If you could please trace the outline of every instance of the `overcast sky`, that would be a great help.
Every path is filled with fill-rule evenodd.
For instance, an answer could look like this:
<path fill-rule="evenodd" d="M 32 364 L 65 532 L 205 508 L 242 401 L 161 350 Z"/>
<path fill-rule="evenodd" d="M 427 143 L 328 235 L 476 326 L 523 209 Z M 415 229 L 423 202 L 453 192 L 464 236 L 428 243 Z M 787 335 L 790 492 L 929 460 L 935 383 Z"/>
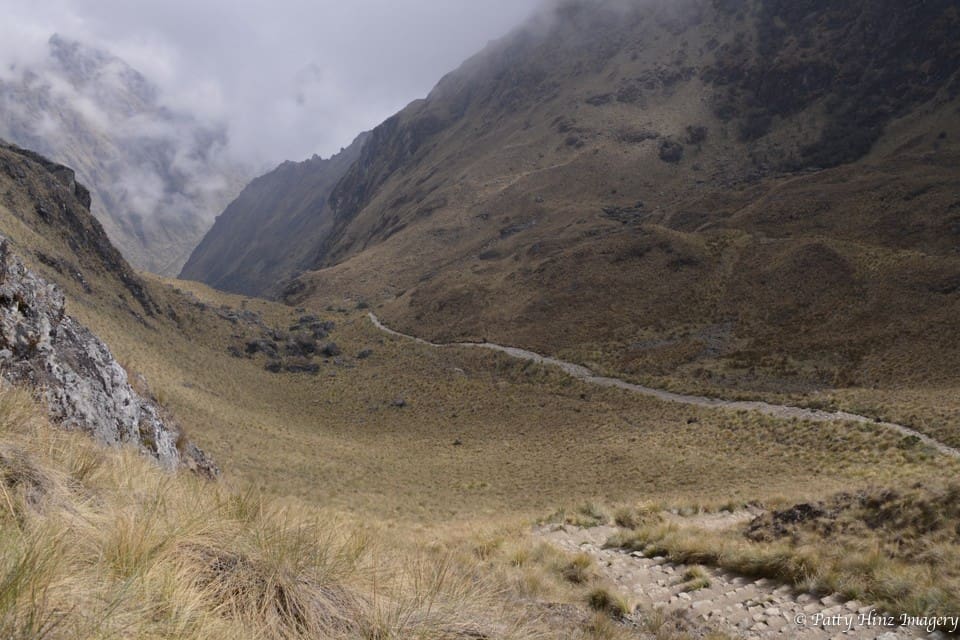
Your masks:
<path fill-rule="evenodd" d="M 237 158 L 260 165 L 303 159 L 315 153 L 327 156 L 349 143 L 357 133 L 375 126 L 414 99 L 424 96 L 442 76 L 492 40 L 505 34 L 531 13 L 541 0 L 163 0 L 2 0 L 4 19 L 0 27 L 0 67 L 29 64 L 31 59 L 44 55 L 47 39 L 55 32 L 108 50 L 130 63 L 160 87 L 165 102 L 209 120 L 226 122 Z"/>

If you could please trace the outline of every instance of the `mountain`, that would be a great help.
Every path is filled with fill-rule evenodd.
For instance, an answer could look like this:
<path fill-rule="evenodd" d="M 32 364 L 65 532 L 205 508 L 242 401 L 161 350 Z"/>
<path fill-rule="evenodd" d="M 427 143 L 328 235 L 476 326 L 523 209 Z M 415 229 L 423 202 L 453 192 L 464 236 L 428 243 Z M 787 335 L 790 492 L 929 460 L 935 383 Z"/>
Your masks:
<path fill-rule="evenodd" d="M 952 338 L 960 308 L 958 141 L 960 19 L 954 2 L 723 0 L 629 3 L 604 0 L 559 2 L 443 79 L 425 100 L 416 101 L 372 131 L 357 160 L 331 191 L 323 238 L 291 243 L 285 250 L 314 256 L 313 270 L 286 284 L 283 298 L 294 305 L 348 297 L 382 304 L 382 317 L 403 331 L 440 341 L 489 339 L 555 353 L 644 380 L 680 377 L 686 387 L 733 388 L 754 392 L 956 379 L 960 349 Z M 261 201 L 262 216 L 275 216 L 285 205 Z M 247 281 L 243 291 L 269 293 Z M 213 283 L 204 272 L 190 275 Z"/>
<path fill-rule="evenodd" d="M 277 295 L 284 304 L 133 270 L 89 211 L 92 196 L 73 170 L 22 148 L 0 143 L 0 563 L 3 573 L 0 637 L 376 638 L 560 640 L 822 635 L 824 625 L 804 631 L 807 611 L 868 611 L 887 637 L 915 637 L 938 625 L 947 634 L 960 603 L 960 344 L 960 176 L 957 12 L 945 2 L 655 3 L 563 2 L 448 76 L 426 100 L 414 103 L 334 159 L 287 164 L 253 184 L 196 258 L 226 281 Z M 201 447 L 221 465 L 225 483 L 169 472 L 179 463 L 205 471 Z M 442 346 L 371 323 L 372 310 L 389 326 L 436 341 L 489 339 L 500 344 Z M 850 638 L 876 638 L 875 625 L 852 625 Z M 521 345 L 560 356 L 565 363 L 499 345 Z M 915 616 L 923 622 L 899 629 L 900 616 Z"/>
<path fill-rule="evenodd" d="M 15 229 L 22 240 L 27 234 L 22 232 L 35 221 L 44 229 L 45 249 L 59 238 L 66 238 L 70 249 L 47 253 L 0 236 L 0 367 L 4 383 L 28 389 L 46 404 L 50 418 L 67 429 L 88 432 L 100 443 L 113 445 L 132 444 L 170 470 L 184 465 L 213 478 L 219 472 L 205 454 L 189 440 L 180 426 L 141 383 L 138 391 L 127 370 L 114 358 L 109 348 L 85 326 L 67 313 L 64 291 L 28 268 L 20 257 L 38 261 L 92 294 L 91 280 L 66 256 L 87 257 L 88 267 L 93 266 L 136 300 L 134 313 L 155 316 L 159 310 L 146 289 L 107 240 L 102 228 L 89 214 L 89 191 L 76 180 L 73 170 L 50 161 L 37 154 L 0 142 L 0 165 L 6 189 L 6 205 L 18 210 L 24 196 L 35 205 L 29 216 L 19 216 L 20 225 L 4 223 L 4 230 Z"/>
<path fill-rule="evenodd" d="M 226 209 L 190 256 L 181 273 L 182 278 L 202 281 L 221 290 L 253 295 L 271 293 L 275 287 L 315 264 L 316 250 L 331 230 L 333 219 L 328 198 L 331 190 L 358 158 L 368 135 L 363 133 L 349 147 L 329 159 L 314 157 L 301 163 L 285 162 L 271 172 L 252 181 Z"/>
<path fill-rule="evenodd" d="M 76 169 L 81 181 L 92 186 L 93 214 L 101 221 L 111 239 L 136 268 L 174 276 L 212 223 L 215 215 L 240 190 L 246 171 L 225 158 L 226 132 L 220 127 L 203 124 L 189 115 L 163 107 L 156 88 L 135 69 L 108 53 L 56 35 L 49 40 L 47 58 L 30 68 L 18 68 L 0 80 L 0 136 Z"/>

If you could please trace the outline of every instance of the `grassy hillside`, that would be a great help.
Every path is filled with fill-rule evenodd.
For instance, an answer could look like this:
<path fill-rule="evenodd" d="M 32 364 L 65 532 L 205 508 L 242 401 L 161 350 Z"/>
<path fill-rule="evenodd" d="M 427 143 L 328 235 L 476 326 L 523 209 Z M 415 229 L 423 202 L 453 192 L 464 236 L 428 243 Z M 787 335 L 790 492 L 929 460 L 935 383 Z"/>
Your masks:
<path fill-rule="evenodd" d="M 179 417 L 191 438 L 212 455 L 229 476 L 241 478 L 279 497 L 293 495 L 321 504 L 392 521 L 429 525 L 506 513 L 530 516 L 591 498 L 630 500 L 642 494 L 669 501 L 726 497 L 746 501 L 781 495 L 801 497 L 823 491 L 921 477 L 937 467 L 941 459 L 923 451 L 897 448 L 898 438 L 872 427 L 789 423 L 753 416 L 681 407 L 575 382 L 557 372 L 520 363 L 499 355 L 460 350 L 437 350 L 381 335 L 355 306 L 339 299 L 314 309 L 297 310 L 277 304 L 214 292 L 202 286 L 137 277 L 98 243 L 80 244 L 76 238 L 98 237 L 93 226 L 87 233 L 38 233 L 49 228 L 24 189 L 11 180 L 9 202 L 0 215 L 0 231 L 11 237 L 39 271 L 68 290 L 70 311 L 96 331 L 131 371 L 144 374 L 155 394 Z M 269 332 L 284 332 L 311 313 L 336 325 L 320 345 L 335 343 L 341 355 L 314 357 L 317 373 L 270 373 L 266 356 L 242 357 L 245 345 Z M 33 191 L 72 203 L 49 173 L 30 174 Z M 36 252 L 70 261 L 77 269 L 48 267 Z M 11 166 L 29 167 L 29 160 L 10 155 Z"/>
<path fill-rule="evenodd" d="M 952 99 L 891 123 L 862 163 L 686 193 L 695 164 L 664 162 L 641 140 L 630 165 L 613 143 L 557 145 L 549 167 L 503 163 L 500 132 L 475 146 L 486 153 L 461 182 L 428 177 L 466 197 L 453 199 L 333 267 L 303 279 L 294 306 L 217 292 L 202 285 L 136 274 L 110 244 L 69 170 L 0 145 L 0 231 L 33 269 L 67 291 L 69 311 L 107 342 L 135 379 L 140 376 L 225 472 L 222 484 L 163 474 L 128 452 L 104 451 L 47 425 L 23 393 L 0 393 L 0 635 L 63 637 L 627 638 L 644 631 L 616 621 L 630 607 L 614 594 L 593 600 L 599 616 L 587 610 L 590 593 L 605 586 L 599 572 L 530 538 L 529 523 L 553 513 L 575 524 L 595 524 L 598 504 L 657 504 L 666 509 L 758 509 L 827 501 L 831 494 L 879 495 L 877 487 L 907 487 L 958 474 L 960 463 L 880 425 L 784 421 L 748 413 L 682 406 L 579 382 L 555 370 L 468 348 L 439 349 L 386 335 L 369 323 L 368 307 L 408 332 L 437 337 L 482 337 L 554 351 L 603 370 L 683 388 L 785 397 L 909 417 L 920 429 L 956 444 L 955 253 L 949 237 L 955 184 Z M 749 547 L 740 558 L 803 557 L 807 546 L 838 540 L 815 523 L 792 532 L 800 543 L 708 539 L 702 553 L 723 565 L 723 549 Z M 680 554 L 690 538 L 647 531 L 638 522 L 631 540 Z M 822 564 L 842 588 L 862 566 L 828 562 L 856 545 L 840 538 Z M 954 581 L 957 553 L 933 536 L 930 555 Z M 874 541 L 883 548 L 919 531 L 907 516 Z M 609 185 L 621 176 L 659 194 L 639 211 L 637 192 Z M 841 519 L 855 535 L 871 509 L 849 504 Z M 930 574 L 906 572 L 906 592 L 923 594 Z M 476 256 L 444 262 L 454 250 L 475 242 Z M 629 102 L 601 102 L 588 108 L 634 109 Z M 722 144 L 702 152 L 720 168 Z M 924 134 L 941 117 L 946 136 Z M 536 209 L 555 196 L 558 215 Z M 906 493 L 904 501 L 923 505 L 929 496 Z M 505 147 L 524 161 L 528 146 Z M 358 225 L 380 220 L 360 211 Z M 397 141 L 382 130 L 377 145 Z"/>
<path fill-rule="evenodd" d="M 212 483 L 189 475 L 169 476 L 135 451 L 105 451 L 81 435 L 62 432 L 38 417 L 40 410 L 24 393 L 0 392 L 0 633 L 6 638 L 383 638 L 445 639 L 487 637 L 521 640 L 545 638 L 584 639 L 625 639 L 639 636 L 605 616 L 586 613 L 586 585 L 572 585 L 562 577 L 569 558 L 526 541 L 516 531 L 500 534 L 512 542 L 501 551 L 478 554 L 484 543 L 479 537 L 423 544 L 300 502 L 265 499 L 254 491 Z M 541 615 L 548 600 L 584 613 L 550 620 Z M 510 553 L 530 555 L 529 567 L 511 564 Z"/>
<path fill-rule="evenodd" d="M 746 501 L 779 495 L 794 496 L 923 476 L 942 462 L 928 452 L 897 448 L 899 438 L 871 426 L 813 425 L 666 404 L 617 390 L 588 387 L 553 370 L 520 363 L 498 354 L 434 349 L 383 336 L 352 303 L 335 299 L 309 310 L 214 292 L 206 287 L 137 276 L 99 238 L 95 228 L 61 234 L 40 231 L 51 230 L 24 188 L 9 180 L 10 204 L 1 210 L 0 231 L 9 236 L 39 271 L 68 290 L 70 312 L 94 329 L 131 371 L 144 374 L 155 394 L 178 416 L 192 438 L 215 458 L 228 475 L 244 479 L 274 495 L 290 495 L 382 519 L 422 523 L 468 520 L 497 513 L 530 515 L 593 498 L 628 500 L 643 494 L 666 500 L 727 497 Z M 339 355 L 313 357 L 317 373 L 266 372 L 270 359 L 260 354 L 246 357 L 245 346 L 271 332 L 286 332 L 311 313 L 336 325 L 318 347 L 335 342 Z M 29 173 L 34 193 L 73 203 L 50 173 Z M 40 254 L 59 256 L 77 269 L 46 265 Z M 30 169 L 30 160 L 11 155 L 11 166 Z M 90 218 L 71 205 L 76 220 L 89 225 Z"/>
<path fill-rule="evenodd" d="M 957 180 L 957 14 L 946 2 L 929 3 L 915 10 L 896 3 L 786 3 L 769 1 L 736 4 L 699 2 L 643 4 L 626 12 L 610 3 L 569 3 L 498 42 L 441 81 L 433 92 L 375 129 L 356 163 L 329 194 L 334 225 L 315 249 L 318 270 L 291 282 L 284 298 L 295 305 L 322 306 L 335 299 L 383 303 L 382 316 L 397 329 L 441 341 L 484 338 L 561 355 L 642 381 L 730 395 L 806 394 L 810 403 L 864 397 L 872 407 L 883 399 L 871 389 L 920 398 L 929 388 L 954 389 L 960 356 L 955 340 L 960 264 L 955 250 L 960 190 Z M 939 424 L 938 434 L 956 439 L 955 425 Z"/>

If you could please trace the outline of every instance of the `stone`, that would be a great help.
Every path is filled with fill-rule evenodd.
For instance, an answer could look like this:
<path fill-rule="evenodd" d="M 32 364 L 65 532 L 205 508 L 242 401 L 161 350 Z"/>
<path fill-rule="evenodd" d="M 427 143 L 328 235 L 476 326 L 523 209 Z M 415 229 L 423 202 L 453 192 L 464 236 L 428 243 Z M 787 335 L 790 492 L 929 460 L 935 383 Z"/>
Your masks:
<path fill-rule="evenodd" d="M 289 362 L 284 365 L 284 370 L 290 373 L 304 373 L 315 374 L 320 371 L 320 365 L 312 362 L 295 361 Z"/>
<path fill-rule="evenodd" d="M 265 370 L 272 373 L 280 373 L 283 368 L 283 363 L 279 360 L 270 360 L 264 367 Z"/>
<path fill-rule="evenodd" d="M 684 156 L 684 146 L 675 141 L 669 140 L 664 140 L 660 143 L 659 150 L 659 157 L 662 161 L 675 164 L 680 162 Z"/>
<path fill-rule="evenodd" d="M 132 444 L 170 470 L 183 466 L 213 478 L 220 472 L 200 449 L 186 440 L 180 427 L 156 402 L 145 389 L 142 394 L 131 386 L 127 372 L 116 360 L 106 345 L 89 330 L 66 313 L 64 294 L 28 269 L 11 251 L 9 241 L 0 235 L 0 374 L 9 384 L 30 389 L 46 405 L 52 421 L 67 429 L 84 431 L 103 444 L 113 446 Z"/>
<path fill-rule="evenodd" d="M 324 321 L 320 322 L 315 322 L 310 325 L 310 329 L 314 338 L 319 340 L 327 337 L 331 331 L 333 331 L 335 327 L 335 323 L 331 321 Z"/>
<path fill-rule="evenodd" d="M 335 357 L 341 355 L 342 351 L 336 343 L 331 342 L 326 344 L 321 351 L 322 354 L 327 357 Z"/>
<path fill-rule="evenodd" d="M 246 343 L 245 350 L 248 355 L 254 355 L 261 352 L 269 358 L 276 358 L 279 354 L 279 349 L 277 343 L 270 340 L 259 339 Z"/>
<path fill-rule="evenodd" d="M 312 355 L 317 352 L 317 346 L 316 342 L 311 336 L 299 335 L 294 335 L 284 346 L 285 353 L 290 356 L 297 357 L 304 357 Z"/>

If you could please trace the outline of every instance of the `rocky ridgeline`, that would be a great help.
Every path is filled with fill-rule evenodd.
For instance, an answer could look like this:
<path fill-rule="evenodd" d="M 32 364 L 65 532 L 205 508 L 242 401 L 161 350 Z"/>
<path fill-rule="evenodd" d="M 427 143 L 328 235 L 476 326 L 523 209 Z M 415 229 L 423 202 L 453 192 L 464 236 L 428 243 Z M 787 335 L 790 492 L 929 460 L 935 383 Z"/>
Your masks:
<path fill-rule="evenodd" d="M 32 389 L 47 405 L 52 419 L 63 427 L 87 432 L 100 442 L 113 446 L 131 444 L 155 458 L 163 467 L 171 470 L 183 466 L 210 477 L 216 476 L 220 471 L 203 451 L 187 440 L 179 426 L 169 418 L 155 401 L 137 392 L 130 384 L 127 373 L 113 356 L 105 344 L 90 331 L 65 313 L 65 299 L 62 292 L 33 273 L 12 253 L 7 239 L 0 236 L 0 375 L 7 383 Z"/>

